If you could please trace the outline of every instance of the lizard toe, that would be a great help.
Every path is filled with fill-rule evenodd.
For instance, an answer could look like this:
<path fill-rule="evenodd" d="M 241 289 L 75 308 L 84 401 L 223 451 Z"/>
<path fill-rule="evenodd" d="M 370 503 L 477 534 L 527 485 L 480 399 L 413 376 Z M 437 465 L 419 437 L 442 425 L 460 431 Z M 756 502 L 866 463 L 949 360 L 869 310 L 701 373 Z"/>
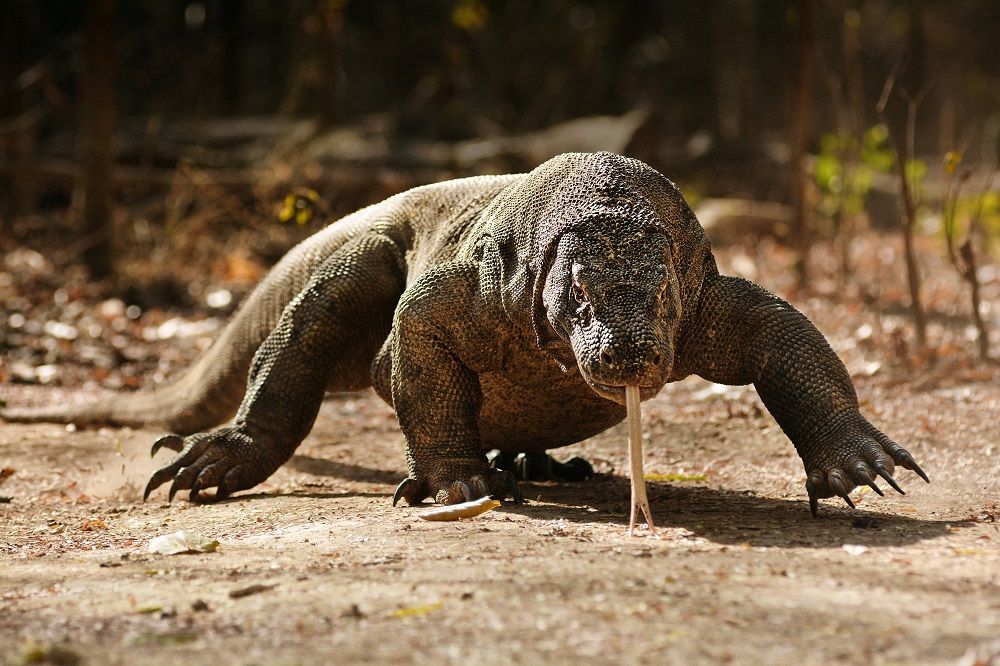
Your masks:
<path fill-rule="evenodd" d="M 395 507 L 400 499 L 405 499 L 408 505 L 415 505 L 420 503 L 430 495 L 426 481 L 417 479 L 412 477 L 407 477 L 398 485 L 394 493 L 392 503 Z"/>
<path fill-rule="evenodd" d="M 856 464 L 854 468 L 850 471 L 850 477 L 852 481 L 858 485 L 868 485 L 874 492 L 880 496 L 884 496 L 884 493 L 875 482 L 872 470 L 866 462 L 862 461 Z"/>
<path fill-rule="evenodd" d="M 206 499 L 202 496 L 192 501 L 206 502 L 217 501 L 227 498 L 233 492 L 248 489 L 257 485 L 256 476 L 251 465 L 243 463 L 229 469 L 218 483 L 214 497 Z"/>
<path fill-rule="evenodd" d="M 266 479 L 281 462 L 266 454 L 272 449 L 263 438 L 251 436 L 247 431 L 239 426 L 229 426 L 210 432 L 197 434 L 184 438 L 174 435 L 169 435 L 157 441 L 153 446 L 154 453 L 160 448 L 174 449 L 183 441 L 183 447 L 176 458 L 153 474 L 144 491 L 144 500 L 157 488 L 168 481 L 172 481 L 168 494 L 168 502 L 181 490 L 189 490 L 189 500 L 198 503 L 207 503 L 226 496 L 232 492 L 252 487 Z M 218 488 L 214 495 L 205 495 L 202 491 L 214 487 Z"/>
<path fill-rule="evenodd" d="M 189 501 L 196 503 L 210 503 L 227 497 L 232 491 L 245 489 L 253 486 L 239 483 L 240 478 L 243 474 L 247 464 L 238 464 L 234 466 L 224 459 L 209 464 L 203 467 L 190 487 Z M 201 492 L 206 489 L 216 487 L 215 495 L 206 495 Z"/>
<path fill-rule="evenodd" d="M 403 498 L 410 505 L 417 505 L 430 496 L 439 504 L 455 504 L 472 501 L 485 497 L 491 497 L 502 501 L 510 497 L 516 503 L 521 504 L 523 500 L 515 475 L 507 471 L 488 468 L 464 468 L 437 474 L 428 478 L 416 475 L 404 479 L 395 490 L 393 497 L 394 507 Z"/>
<path fill-rule="evenodd" d="M 144 491 L 143 500 L 147 500 L 151 492 L 168 481 L 173 479 L 185 468 L 193 464 L 202 454 L 208 446 L 209 442 L 207 438 L 200 436 L 193 436 L 187 440 L 186 444 L 180 452 L 171 462 L 157 470 L 151 477 Z M 170 495 L 171 500 L 176 491 L 181 488 L 176 488 Z M 153 454 L 159 449 L 155 443 Z M 172 444 L 169 448 L 173 448 Z"/>
<path fill-rule="evenodd" d="M 916 461 L 910 452 L 883 433 L 873 425 L 869 424 L 870 435 L 876 440 L 883 450 L 892 460 L 897 465 L 915 473 L 926 482 L 930 483 L 929 478 Z"/>
<path fill-rule="evenodd" d="M 484 478 L 480 475 L 476 475 L 470 479 L 470 484 L 472 492 L 474 493 L 476 498 L 484 497 L 490 495 L 490 491 Z"/>
<path fill-rule="evenodd" d="M 457 480 L 452 483 L 447 488 L 443 488 L 435 494 L 435 501 L 440 504 L 455 504 L 472 501 L 477 498 L 473 496 L 473 493 L 469 485 L 463 481 Z"/>
<path fill-rule="evenodd" d="M 818 499 L 839 496 L 853 509 L 856 502 L 848 495 L 855 487 L 867 485 L 878 495 L 885 496 L 875 481 L 878 476 L 900 494 L 906 494 L 892 475 L 897 466 L 911 470 L 926 480 L 926 476 L 909 452 L 886 436 L 865 420 L 860 428 L 856 424 L 849 430 L 835 437 L 820 449 L 827 454 L 823 459 L 815 459 L 812 465 L 807 464 L 808 478 L 806 485 L 810 503 L 810 509 L 815 517 L 818 510 Z"/>
<path fill-rule="evenodd" d="M 173 498 L 179 490 L 191 488 L 200 471 L 198 467 L 193 466 L 191 467 L 182 467 L 175 475 L 168 493 L 168 502 L 172 502 Z"/>

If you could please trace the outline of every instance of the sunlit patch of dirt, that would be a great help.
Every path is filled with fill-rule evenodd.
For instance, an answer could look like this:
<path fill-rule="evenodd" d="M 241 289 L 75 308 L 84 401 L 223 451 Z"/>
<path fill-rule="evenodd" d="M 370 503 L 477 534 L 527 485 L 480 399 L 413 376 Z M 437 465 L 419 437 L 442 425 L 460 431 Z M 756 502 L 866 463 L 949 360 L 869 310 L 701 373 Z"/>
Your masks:
<path fill-rule="evenodd" d="M 855 492 L 853 513 L 840 500 L 822 500 L 819 519 L 809 517 L 801 462 L 751 387 L 721 387 L 694 378 L 669 386 L 644 407 L 650 497 L 661 538 L 627 538 L 626 434 L 621 426 L 554 454 L 590 458 L 598 475 L 580 484 L 525 483 L 526 506 L 506 506 L 458 524 L 420 521 L 420 507 L 391 507 L 391 493 L 406 471 L 403 442 L 390 409 L 369 392 L 334 396 L 325 403 L 313 432 L 288 463 L 260 487 L 215 505 L 167 504 L 163 488 L 143 504 L 139 489 L 171 452 L 149 458 L 149 447 L 160 433 L 149 430 L 68 428 L 54 425 L 0 425 L 0 660 L 13 662 L 38 649 L 63 648 L 90 663 L 223 663 L 538 662 L 949 663 L 987 647 L 1000 632 L 1000 396 L 995 369 L 975 363 L 956 294 L 954 310 L 935 332 L 936 358 L 913 357 L 897 284 L 886 282 L 880 315 L 850 295 L 793 299 L 826 333 L 854 376 L 866 415 L 911 451 L 933 480 L 929 486 L 905 470 L 897 475 L 907 495 Z M 100 378 L 72 339 L 47 343 L 23 321 L 15 343 L 7 329 L 2 400 L 19 404 L 84 399 L 99 387 L 128 386 L 129 372 L 145 381 L 161 353 L 171 354 L 170 367 L 184 365 L 203 347 L 199 336 L 147 340 L 142 332 L 176 316 L 197 323 L 198 315 L 145 312 L 122 327 L 122 349 L 134 348 L 136 360 L 112 367 Z M 756 279 L 781 293 L 789 284 L 783 272 L 789 256 L 777 247 L 740 261 L 738 247 L 721 254 L 722 267 L 755 265 Z M 215 553 L 166 556 L 146 552 L 150 538 L 183 529 L 220 541 Z M 12 362 L 36 363 L 40 358 L 57 367 L 47 383 L 11 372 Z M 21 311 L 41 322 L 55 312 L 23 295 Z M 84 308 L 59 320 L 75 328 L 97 305 L 80 296 Z M 928 289 L 934 295 L 947 281 L 931 277 Z M 984 285 L 996 303 L 997 281 Z"/>

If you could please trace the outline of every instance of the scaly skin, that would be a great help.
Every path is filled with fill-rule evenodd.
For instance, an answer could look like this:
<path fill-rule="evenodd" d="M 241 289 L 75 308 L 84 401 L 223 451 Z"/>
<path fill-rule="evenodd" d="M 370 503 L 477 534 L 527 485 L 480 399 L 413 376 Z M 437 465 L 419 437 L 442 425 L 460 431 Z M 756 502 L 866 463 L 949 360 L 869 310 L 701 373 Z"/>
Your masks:
<path fill-rule="evenodd" d="M 165 425 L 187 436 L 169 435 L 153 444 L 179 452 L 175 459 L 152 476 L 145 494 L 171 480 L 170 497 L 184 489 L 193 501 L 209 501 L 258 484 L 281 466 L 311 429 L 325 391 L 373 387 L 394 408 L 406 439 L 409 474 L 395 494 L 413 504 L 430 497 L 448 504 L 487 495 L 520 498 L 512 475 L 489 468 L 485 450 L 538 452 L 583 440 L 624 420 L 624 385 L 638 385 L 645 400 L 667 383 L 694 373 L 719 383 L 753 384 L 803 459 L 811 508 L 815 516 L 818 498 L 846 494 L 860 483 L 875 486 L 875 475 L 899 489 L 892 475 L 896 464 L 926 477 L 911 456 L 862 417 L 847 371 L 821 335 L 798 311 L 750 282 L 718 274 L 707 237 L 675 186 L 644 163 L 606 153 L 561 155 L 524 175 L 470 178 L 411 190 L 342 220 L 295 248 L 264 280 L 203 360 L 173 384 L 121 400 L 75 408 L 9 409 L 0 414 L 10 421 L 45 420 Z M 232 387 L 249 369 L 249 379 L 235 418 L 219 429 L 198 433 L 229 418 L 241 394 Z"/>

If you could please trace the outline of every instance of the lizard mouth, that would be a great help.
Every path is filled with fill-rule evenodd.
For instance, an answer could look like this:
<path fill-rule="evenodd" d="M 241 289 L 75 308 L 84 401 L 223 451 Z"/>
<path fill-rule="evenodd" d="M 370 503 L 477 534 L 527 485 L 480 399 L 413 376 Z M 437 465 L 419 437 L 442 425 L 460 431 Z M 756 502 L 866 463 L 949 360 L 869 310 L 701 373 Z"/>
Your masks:
<path fill-rule="evenodd" d="M 602 397 L 613 401 L 621 405 L 625 405 L 625 384 L 605 384 L 594 380 L 590 378 L 586 378 L 587 382 L 594 391 Z M 644 401 L 654 397 L 662 387 L 658 386 L 644 386 L 640 385 L 640 399 Z"/>

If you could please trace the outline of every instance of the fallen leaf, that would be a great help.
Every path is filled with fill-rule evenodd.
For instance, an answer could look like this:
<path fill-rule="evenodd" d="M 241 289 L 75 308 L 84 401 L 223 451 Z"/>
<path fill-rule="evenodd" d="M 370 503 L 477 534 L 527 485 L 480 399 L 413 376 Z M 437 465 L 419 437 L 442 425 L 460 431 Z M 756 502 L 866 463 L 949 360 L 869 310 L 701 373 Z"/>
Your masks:
<path fill-rule="evenodd" d="M 235 599 L 253 595 L 269 590 L 277 586 L 277 584 L 254 584 L 246 587 L 233 590 L 229 592 L 229 597 Z"/>
<path fill-rule="evenodd" d="M 23 647 L 19 663 L 29 664 L 40 663 L 60 664 L 66 666 L 73 666 L 82 663 L 82 658 L 77 652 L 67 646 L 59 645 L 47 645 L 35 643 L 29 643 Z"/>
<path fill-rule="evenodd" d="M 983 554 L 983 550 L 976 548 L 952 548 L 953 552 L 957 555 L 968 556 L 975 556 Z"/>
<path fill-rule="evenodd" d="M 156 537 L 149 542 L 148 551 L 152 553 L 158 553 L 168 555 L 199 552 L 204 553 L 214 552 L 220 544 L 217 540 L 211 540 L 201 535 L 184 530 L 173 533 Z"/>
<path fill-rule="evenodd" d="M 654 482 L 677 482 L 700 481 L 705 481 L 707 477 L 702 473 L 695 474 L 679 473 L 650 473 L 643 476 L 644 480 Z"/>
<path fill-rule="evenodd" d="M 181 630 L 162 633 L 137 633 L 127 634 L 124 640 L 125 644 L 131 646 L 161 646 L 182 645 L 197 640 L 198 636 L 197 632 L 190 630 Z"/>
<path fill-rule="evenodd" d="M 391 613 L 392 617 L 400 618 L 421 616 L 438 610 L 444 606 L 443 602 L 438 602 L 432 604 L 402 608 Z"/>
<path fill-rule="evenodd" d="M 100 518 L 92 518 L 84 521 L 80 528 L 81 531 L 95 531 L 108 529 L 108 525 L 104 519 Z"/>

